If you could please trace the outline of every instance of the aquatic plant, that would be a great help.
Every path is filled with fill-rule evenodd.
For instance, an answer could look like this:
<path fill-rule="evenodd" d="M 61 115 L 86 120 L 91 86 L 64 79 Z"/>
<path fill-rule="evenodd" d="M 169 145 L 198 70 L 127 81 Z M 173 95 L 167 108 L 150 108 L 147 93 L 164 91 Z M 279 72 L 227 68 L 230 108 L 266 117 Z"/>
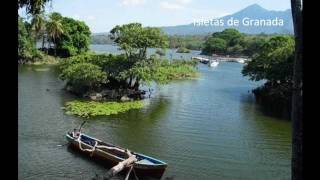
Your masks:
<path fill-rule="evenodd" d="M 86 101 L 82 101 L 77 100 L 73 101 L 67 102 L 63 108 L 66 112 L 66 114 L 71 115 L 76 115 L 78 116 L 87 118 L 97 116 L 104 116 L 121 113 L 132 109 L 139 109 L 143 107 L 144 105 L 143 101 L 139 101 L 121 102 L 106 102 Z"/>

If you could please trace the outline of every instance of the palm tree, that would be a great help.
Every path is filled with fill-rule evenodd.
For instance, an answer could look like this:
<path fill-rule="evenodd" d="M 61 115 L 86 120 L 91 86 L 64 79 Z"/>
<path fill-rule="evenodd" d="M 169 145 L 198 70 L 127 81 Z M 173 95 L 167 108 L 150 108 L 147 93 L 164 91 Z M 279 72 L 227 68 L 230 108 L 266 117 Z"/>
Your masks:
<path fill-rule="evenodd" d="M 48 2 L 52 2 L 52 0 L 18 0 L 18 4 L 17 8 L 19 8 L 17 9 L 25 7 L 26 8 L 26 12 L 29 14 L 36 15 L 34 14 L 39 14 L 40 12 L 44 10 L 45 6 Z"/>
<path fill-rule="evenodd" d="M 303 153 L 304 133 L 303 131 L 304 125 L 302 113 L 303 105 L 302 98 L 303 92 L 302 87 L 303 83 L 302 78 L 303 73 L 302 68 L 302 11 L 303 13 L 302 6 L 302 0 L 291 0 L 291 5 L 293 21 L 294 26 L 295 42 L 295 58 L 294 65 L 293 84 L 292 107 L 292 112 L 291 116 L 292 120 L 292 180 L 299 180 L 303 179 Z"/>
<path fill-rule="evenodd" d="M 57 49 L 56 39 L 60 37 L 63 33 L 63 27 L 61 22 L 61 18 L 59 18 L 51 14 L 49 18 L 50 18 L 48 22 L 46 24 L 47 33 L 50 38 L 50 40 L 55 46 L 55 56 L 56 54 L 56 47 Z M 49 44 L 50 46 L 50 43 Z"/>
<path fill-rule="evenodd" d="M 43 13 L 39 13 L 41 14 L 37 14 L 33 15 L 33 19 L 31 20 L 32 30 L 34 34 L 35 40 L 39 39 L 38 38 L 38 37 L 42 37 L 42 48 L 44 48 L 45 37 L 46 25 L 46 21 L 45 17 Z"/>

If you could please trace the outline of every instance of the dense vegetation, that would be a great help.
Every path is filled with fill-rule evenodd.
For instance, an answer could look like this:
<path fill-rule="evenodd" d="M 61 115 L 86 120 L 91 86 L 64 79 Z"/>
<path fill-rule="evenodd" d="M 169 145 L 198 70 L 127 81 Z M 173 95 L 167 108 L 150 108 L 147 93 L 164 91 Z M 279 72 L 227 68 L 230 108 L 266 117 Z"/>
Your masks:
<path fill-rule="evenodd" d="M 259 34 L 255 35 L 245 34 L 241 33 L 235 29 L 226 29 L 221 32 L 216 32 L 211 34 L 189 35 L 177 35 L 167 36 L 168 40 L 168 48 L 179 49 L 179 52 L 189 52 L 186 50 L 201 50 L 203 55 L 208 55 L 217 54 L 221 55 L 242 56 L 251 56 L 260 49 L 262 45 L 272 37 L 277 36 L 277 34 Z M 98 35 L 93 35 L 91 38 L 91 43 L 96 44 L 110 44 L 114 43 L 111 39 L 109 34 L 100 34 Z"/>
<path fill-rule="evenodd" d="M 47 15 L 42 12 L 41 13 L 32 15 L 31 17 L 31 21 L 29 22 L 18 16 L 18 63 L 31 62 L 39 62 L 52 61 L 53 57 L 67 57 L 72 56 L 76 54 L 81 53 L 88 51 L 90 42 L 90 31 L 88 26 L 83 22 L 75 20 L 71 18 L 63 17 L 58 13 L 52 13 Z M 41 41 L 41 48 L 39 49 L 36 48 L 36 43 Z"/>
<path fill-rule="evenodd" d="M 201 50 L 205 41 L 206 41 L 209 36 L 210 35 L 205 34 L 203 35 L 178 35 L 168 36 L 169 38 L 169 48 L 175 48 L 173 49 L 180 48 L 186 48 L 192 50 Z"/>
<path fill-rule="evenodd" d="M 267 35 L 263 34 L 255 35 L 249 35 L 243 34 L 238 31 L 235 29 L 225 29 L 224 31 L 220 32 L 216 32 L 211 35 L 205 42 L 203 46 L 202 53 L 202 54 L 209 55 L 215 54 L 226 55 L 235 55 L 239 56 L 240 55 L 251 56 L 260 49 L 263 44 L 271 37 L 276 36 L 274 35 Z"/>
<path fill-rule="evenodd" d="M 259 87 L 253 91 L 259 103 L 266 107 L 268 112 L 271 112 L 278 115 L 289 117 L 291 106 L 292 86 L 293 70 L 294 48 L 294 41 L 293 37 L 289 36 L 277 36 L 273 37 L 262 45 L 260 50 L 253 56 L 251 61 L 246 65 L 244 67 L 242 72 L 244 76 L 249 76 L 251 80 L 257 81 L 262 80 L 266 80 L 266 83 L 261 87 Z"/>
<path fill-rule="evenodd" d="M 18 59 L 21 61 L 28 61 L 33 60 L 39 58 L 41 58 L 41 54 L 35 47 L 35 43 L 30 33 L 30 26 L 31 26 L 28 22 L 24 22 L 22 18 L 20 17 L 18 17 Z"/>
<path fill-rule="evenodd" d="M 182 47 L 179 47 L 176 52 L 179 53 L 190 53 L 190 50 L 186 48 Z"/>
<path fill-rule="evenodd" d="M 117 26 L 111 30 L 111 38 L 125 53 L 120 55 L 85 53 L 71 57 L 59 65 L 61 73 L 59 78 L 66 80 L 68 89 L 73 92 L 80 95 L 84 95 L 91 92 L 101 92 L 107 89 L 112 91 L 113 96 L 107 93 L 102 95 L 105 99 L 112 98 L 120 98 L 127 95 L 131 98 L 140 98 L 143 93 L 139 88 L 141 84 L 148 85 L 152 82 L 160 84 L 167 83 L 173 80 L 180 79 L 191 78 L 197 75 L 195 68 L 196 62 L 180 60 L 169 61 L 161 58 L 155 55 L 148 57 L 146 53 L 147 48 L 163 48 L 167 47 L 167 40 L 165 35 L 157 28 L 144 27 L 140 24 L 133 23 L 120 26 Z"/>
<path fill-rule="evenodd" d="M 203 44 L 207 38 L 209 36 L 206 34 L 204 35 L 178 35 L 168 36 L 168 48 L 177 49 L 181 47 L 181 48 L 185 48 L 193 50 L 201 50 Z M 110 35 L 111 34 L 93 34 L 91 37 L 91 44 L 112 44 L 115 43 L 111 40 Z"/>
<path fill-rule="evenodd" d="M 105 102 L 85 101 L 79 101 L 75 101 L 67 102 L 65 105 L 64 109 L 66 110 L 66 114 L 73 115 L 75 115 L 86 118 L 97 116 L 109 115 L 116 114 L 127 111 L 133 109 L 139 109 L 143 107 L 144 105 L 142 101 L 122 102 Z"/>
<path fill-rule="evenodd" d="M 57 18 L 61 21 L 62 29 L 63 33 L 59 36 L 53 41 L 56 45 L 56 49 L 59 53 L 60 56 L 66 57 L 73 56 L 80 53 L 85 52 L 89 50 L 90 40 L 90 35 L 91 33 L 89 28 L 84 22 L 76 20 L 66 17 L 62 17 L 60 14 L 56 13 Z"/>

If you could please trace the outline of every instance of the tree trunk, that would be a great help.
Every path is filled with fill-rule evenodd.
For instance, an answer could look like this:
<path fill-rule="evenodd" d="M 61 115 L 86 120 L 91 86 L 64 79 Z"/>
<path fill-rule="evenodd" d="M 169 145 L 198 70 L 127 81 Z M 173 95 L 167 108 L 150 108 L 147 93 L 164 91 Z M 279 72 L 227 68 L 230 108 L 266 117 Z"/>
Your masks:
<path fill-rule="evenodd" d="M 129 88 L 133 87 L 131 86 L 133 78 L 132 74 L 131 76 L 130 74 L 129 81 Z"/>
<path fill-rule="evenodd" d="M 57 56 L 56 49 L 57 49 L 56 40 L 54 38 L 54 56 L 56 57 Z"/>
<path fill-rule="evenodd" d="M 140 82 L 139 84 L 140 79 L 138 78 L 136 78 L 135 81 L 133 88 L 134 90 L 138 91 L 139 90 Z"/>
<path fill-rule="evenodd" d="M 42 40 L 42 49 L 44 49 L 45 39 L 45 35 L 43 33 Z"/>
<path fill-rule="evenodd" d="M 292 174 L 292 180 L 303 180 L 303 142 L 303 119 L 302 115 L 303 111 L 302 112 L 303 106 L 302 97 L 303 93 L 302 86 L 303 85 L 302 78 L 303 73 L 302 66 L 302 11 L 301 0 L 291 0 L 291 6 L 293 19 L 295 39 L 295 58 L 294 62 L 293 83 L 292 106 L 291 120 L 292 118 L 292 171 L 291 176 Z"/>

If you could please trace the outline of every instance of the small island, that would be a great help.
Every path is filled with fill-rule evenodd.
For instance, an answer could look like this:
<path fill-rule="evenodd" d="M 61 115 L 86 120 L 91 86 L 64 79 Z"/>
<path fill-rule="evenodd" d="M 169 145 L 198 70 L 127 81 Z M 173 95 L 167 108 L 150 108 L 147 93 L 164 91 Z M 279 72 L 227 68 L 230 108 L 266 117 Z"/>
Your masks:
<path fill-rule="evenodd" d="M 59 64 L 59 78 L 67 83 L 65 89 L 69 92 L 89 101 L 69 103 L 66 104 L 67 113 L 84 117 L 102 115 L 107 115 L 131 109 L 143 107 L 140 103 L 134 103 L 134 101 L 144 99 L 147 92 L 141 89 L 142 86 L 148 86 L 154 83 L 159 85 L 168 83 L 174 80 L 196 78 L 198 74 L 195 67 L 197 63 L 191 60 L 174 60 L 170 61 L 161 57 L 164 53 L 156 52 L 160 57 L 155 55 L 147 56 L 147 48 L 166 48 L 168 43 L 167 38 L 160 29 L 156 28 L 144 27 L 138 23 L 132 23 L 114 27 L 110 32 L 111 38 L 119 47 L 124 53 L 119 55 L 107 54 L 97 54 L 93 52 L 85 52 L 62 60 Z M 124 101 L 132 101 L 126 105 Z M 93 103 L 91 101 L 102 101 Z"/>
<path fill-rule="evenodd" d="M 188 49 L 184 47 L 179 47 L 176 52 L 179 53 L 189 53 L 192 52 Z"/>

